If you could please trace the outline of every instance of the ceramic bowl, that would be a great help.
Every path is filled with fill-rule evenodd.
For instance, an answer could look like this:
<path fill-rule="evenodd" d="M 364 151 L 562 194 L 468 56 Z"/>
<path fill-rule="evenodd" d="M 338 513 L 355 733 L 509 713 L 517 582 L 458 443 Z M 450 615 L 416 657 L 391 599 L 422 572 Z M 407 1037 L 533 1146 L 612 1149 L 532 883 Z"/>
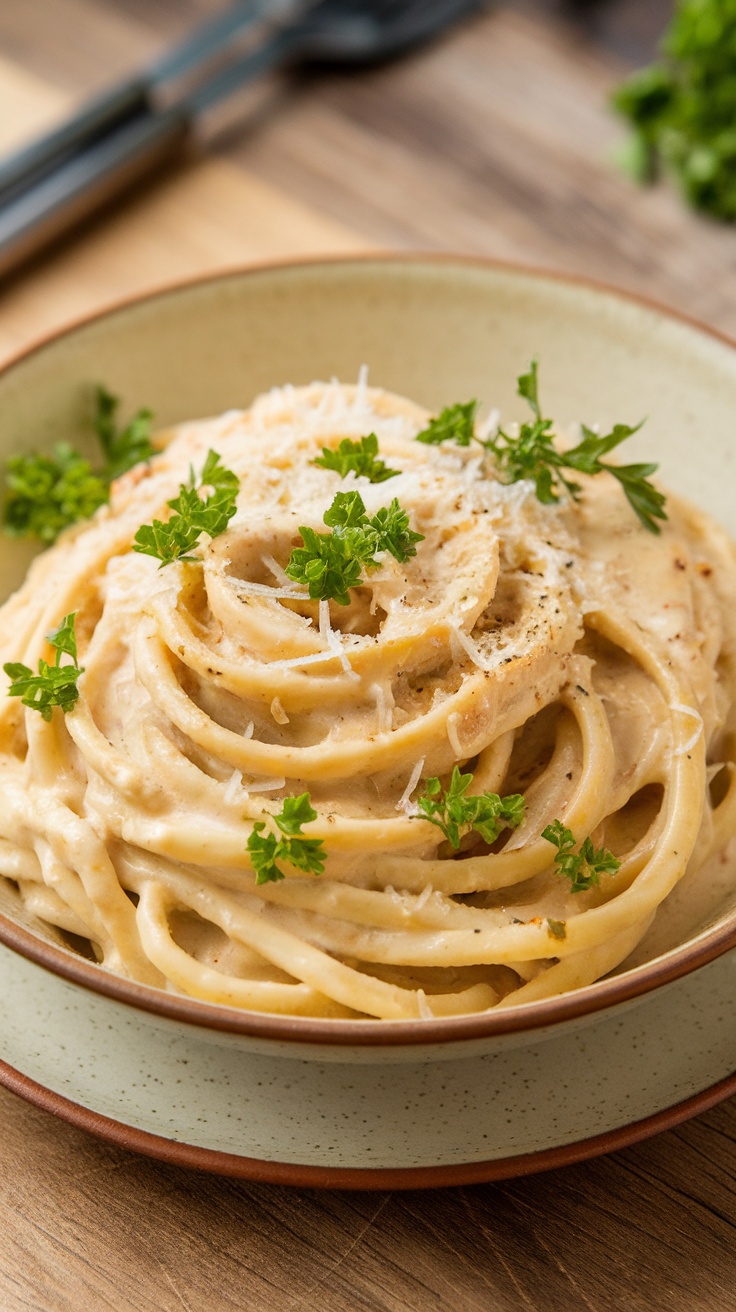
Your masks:
<path fill-rule="evenodd" d="M 81 957 L 23 911 L 11 887 L 0 881 L 0 1050 L 3 1082 L 26 1097 L 112 1140 L 169 1160 L 263 1180 L 383 1188 L 493 1179 L 571 1161 L 627 1143 L 683 1118 L 736 1090 L 736 893 L 696 898 L 676 932 L 651 941 L 628 968 L 575 994 L 497 1014 L 403 1023 L 307 1020 L 243 1013 L 122 981 Z M 455 259 L 399 257 L 293 265 L 234 272 L 137 300 L 82 323 L 24 353 L 0 375 L 0 455 L 78 438 L 89 408 L 90 384 L 101 380 L 131 406 L 150 405 L 162 425 L 246 405 L 256 393 L 281 382 L 355 377 L 365 361 L 375 382 L 435 408 L 459 397 L 477 396 L 516 416 L 515 377 L 534 355 L 540 358 L 546 408 L 564 425 L 583 417 L 603 424 L 649 416 L 645 431 L 630 446 L 661 463 L 662 482 L 708 508 L 734 533 L 736 349 L 721 336 L 647 304 L 600 288 L 529 271 Z M 30 557 L 23 547 L 5 545 L 0 562 L 5 591 L 21 580 Z"/>

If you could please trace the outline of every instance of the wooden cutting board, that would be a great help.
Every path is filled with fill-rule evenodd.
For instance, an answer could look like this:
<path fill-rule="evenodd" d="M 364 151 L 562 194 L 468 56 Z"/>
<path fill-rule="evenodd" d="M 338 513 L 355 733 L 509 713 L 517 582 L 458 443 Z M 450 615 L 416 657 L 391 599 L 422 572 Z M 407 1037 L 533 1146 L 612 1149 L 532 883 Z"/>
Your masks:
<path fill-rule="evenodd" d="M 0 290 L 0 364 L 31 342 L 65 324 L 116 301 L 182 279 L 239 265 L 294 257 L 346 253 L 367 249 L 369 244 L 336 222 L 223 159 L 202 158 L 172 169 L 170 177 L 142 187 L 109 210 L 104 220 L 88 224 L 81 235 L 65 242 Z M 13 149 L 36 133 L 44 131 L 69 110 L 70 97 L 0 55 L 0 153 Z"/>

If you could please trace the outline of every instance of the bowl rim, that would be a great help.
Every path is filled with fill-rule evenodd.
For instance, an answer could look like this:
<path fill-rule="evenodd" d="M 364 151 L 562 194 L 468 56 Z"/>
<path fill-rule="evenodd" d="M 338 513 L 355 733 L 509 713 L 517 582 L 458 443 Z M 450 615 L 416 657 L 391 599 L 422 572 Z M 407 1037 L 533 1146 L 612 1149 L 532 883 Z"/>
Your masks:
<path fill-rule="evenodd" d="M 0 943 L 68 982 L 119 1003 L 188 1025 L 270 1041 L 333 1047 L 410 1047 L 465 1042 L 547 1028 L 635 1000 L 696 970 L 736 947 L 736 923 L 715 925 L 678 948 L 628 972 L 552 998 L 511 1008 L 454 1017 L 400 1021 L 315 1018 L 248 1011 L 166 991 L 126 979 L 34 934 L 30 929 L 0 912 Z M 0 379 L 35 355 L 87 326 L 147 303 L 221 282 L 312 269 L 356 268 L 370 265 L 472 268 L 577 288 L 645 310 L 680 323 L 736 351 L 736 340 L 717 328 L 649 297 L 585 276 L 511 261 L 447 252 L 371 252 L 359 254 L 295 258 L 234 265 L 218 271 L 177 279 L 146 292 L 121 297 L 99 309 L 83 314 L 33 340 L 6 359 L 0 367 Z"/>
<path fill-rule="evenodd" d="M 178 1166 L 263 1184 L 274 1184 L 310 1188 L 372 1191 L 424 1189 L 498 1182 L 562 1168 L 629 1147 L 705 1113 L 736 1093 L 736 1073 L 665 1108 L 640 1119 L 578 1141 L 507 1156 L 450 1165 L 389 1167 L 337 1167 L 330 1165 L 311 1165 L 249 1157 L 237 1152 L 198 1146 L 183 1139 L 171 1139 L 104 1114 L 51 1089 L 0 1059 L 0 1085 L 42 1110 L 117 1147 Z"/>

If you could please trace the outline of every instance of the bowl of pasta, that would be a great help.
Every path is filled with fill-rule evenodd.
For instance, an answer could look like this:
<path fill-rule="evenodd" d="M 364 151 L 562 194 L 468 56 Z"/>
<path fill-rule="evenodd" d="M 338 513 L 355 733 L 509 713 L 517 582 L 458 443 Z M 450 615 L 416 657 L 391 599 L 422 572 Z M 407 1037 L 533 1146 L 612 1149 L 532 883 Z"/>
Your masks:
<path fill-rule="evenodd" d="M 736 570 L 734 493 L 736 350 L 725 338 L 632 297 L 534 271 L 452 258 L 373 257 L 237 271 L 121 305 L 35 346 L 0 373 L 0 449 L 6 465 L 0 642 L 3 672 L 0 829 L 0 977 L 4 994 L 0 1078 L 10 1088 L 91 1131 L 155 1156 L 254 1179 L 377 1189 L 498 1178 L 588 1157 L 674 1124 L 736 1089 L 736 1024 L 731 1003 L 736 965 Z"/>

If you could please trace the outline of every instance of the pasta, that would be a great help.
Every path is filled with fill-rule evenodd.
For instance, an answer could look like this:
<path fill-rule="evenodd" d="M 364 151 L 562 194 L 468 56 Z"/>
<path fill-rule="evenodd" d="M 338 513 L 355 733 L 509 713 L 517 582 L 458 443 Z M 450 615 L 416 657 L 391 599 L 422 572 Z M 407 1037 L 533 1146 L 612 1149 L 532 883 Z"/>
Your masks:
<path fill-rule="evenodd" d="M 428 415 L 412 402 L 367 386 L 364 376 L 356 386 L 285 387 L 258 398 L 250 410 L 178 427 L 150 465 L 138 465 L 115 484 L 111 503 L 36 559 L 24 585 L 0 610 L 2 662 L 48 660 L 47 632 L 73 611 L 82 673 L 75 705 L 46 719 L 11 696 L 0 703 L 0 874 L 15 882 L 29 910 L 110 970 L 148 984 L 235 1007 L 295 1015 L 397 1019 L 454 1015 L 520 1005 L 588 985 L 626 961 L 681 876 L 724 848 L 735 831 L 736 560 L 729 540 L 704 514 L 670 496 L 662 536 L 645 533 L 612 479 L 581 476 L 582 499 L 542 505 L 529 480 L 505 485 L 476 449 L 416 443 Z M 347 605 L 316 598 L 286 570 L 304 524 L 319 530 L 334 494 L 357 489 L 370 516 L 396 496 L 422 541 L 404 562 L 385 553 L 350 591 Z M 210 449 L 240 480 L 235 517 L 191 559 L 165 565 L 131 548 L 139 526 L 161 517 L 191 468 L 201 468 Z M 523 820 L 492 838 L 467 828 L 455 849 L 417 803 L 434 777 L 446 787 L 455 766 L 472 775 L 472 795 L 523 796 Z M 322 874 L 284 864 L 281 877 L 255 883 L 252 834 L 270 835 L 286 801 L 307 793 L 315 816 L 300 832 L 320 843 Z M 543 830 L 558 819 L 580 845 L 589 836 L 617 857 L 612 869 L 574 893 Z M 390 484 L 314 465 L 321 451 L 372 432 L 393 475 Z"/>

